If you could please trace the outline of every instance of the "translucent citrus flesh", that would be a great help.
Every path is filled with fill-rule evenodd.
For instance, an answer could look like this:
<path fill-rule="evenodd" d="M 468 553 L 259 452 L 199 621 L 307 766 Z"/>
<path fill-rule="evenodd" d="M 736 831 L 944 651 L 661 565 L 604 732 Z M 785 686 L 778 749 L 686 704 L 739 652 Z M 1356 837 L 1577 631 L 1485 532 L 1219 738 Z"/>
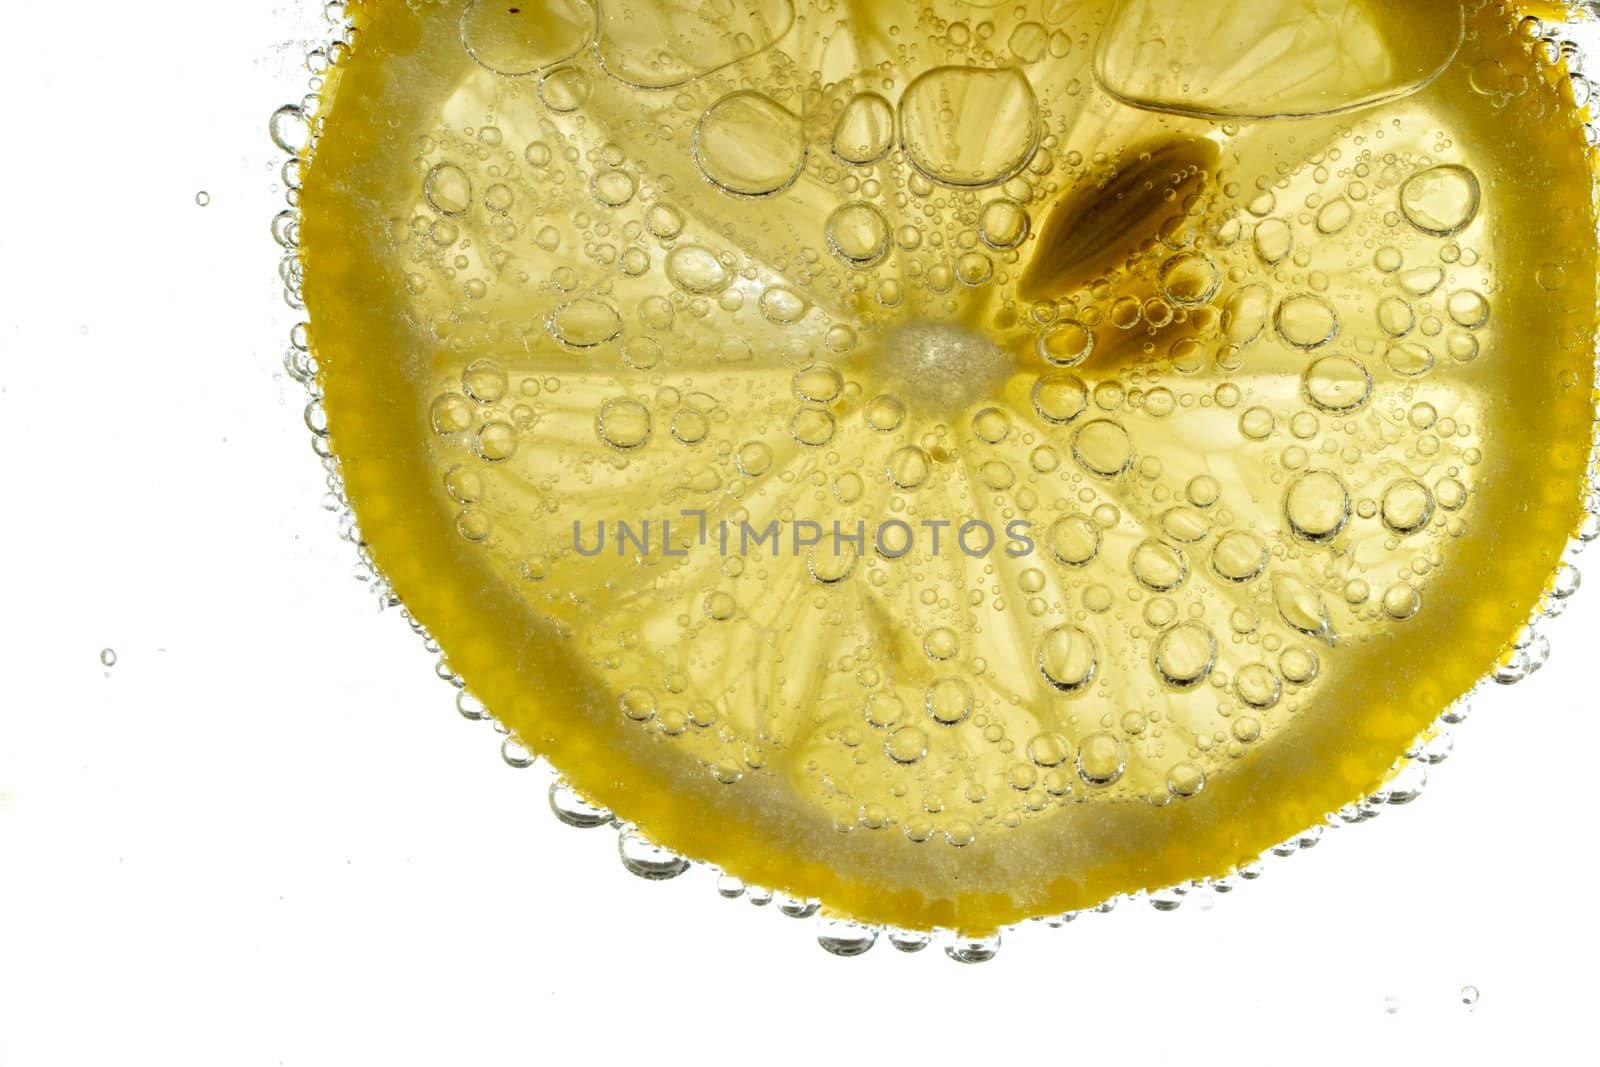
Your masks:
<path fill-rule="evenodd" d="M 580 790 L 667 847 L 862 920 L 975 932 L 1233 868 L 1380 785 L 1410 741 L 1485 673 L 1532 610 L 1578 515 L 1592 419 L 1595 221 L 1580 112 L 1511 7 L 1471 4 L 1248 4 L 1297 43 L 1220 62 L 1214 26 L 1162 0 L 1033 5 L 737 2 L 727 24 L 637 1 L 547 5 L 356 3 L 356 45 L 326 84 L 323 126 L 301 197 L 304 285 L 333 447 L 371 555 L 476 695 Z M 1124 25 L 1157 26 L 1167 67 L 1206 90 L 1182 108 L 1129 57 Z"/>

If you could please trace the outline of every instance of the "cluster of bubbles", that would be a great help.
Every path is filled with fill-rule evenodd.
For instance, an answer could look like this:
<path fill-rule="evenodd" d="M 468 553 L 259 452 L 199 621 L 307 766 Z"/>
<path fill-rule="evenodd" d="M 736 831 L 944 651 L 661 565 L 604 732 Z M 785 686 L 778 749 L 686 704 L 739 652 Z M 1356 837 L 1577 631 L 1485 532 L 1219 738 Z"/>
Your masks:
<path fill-rule="evenodd" d="M 1285 180 L 1222 188 L 1197 166 L 1168 177 L 1155 157 L 1146 213 L 1130 219 L 1108 205 L 1079 214 L 1081 228 L 1129 223 L 1150 233 L 1155 250 L 1080 278 L 1062 297 L 1021 308 L 1019 246 L 1042 229 L 1032 215 L 1070 182 L 1092 191 L 1119 176 L 1118 165 L 1065 149 L 1023 70 L 938 65 L 907 84 L 896 105 L 866 86 L 825 86 L 838 116 L 810 144 L 805 123 L 770 95 L 742 86 L 703 104 L 686 90 L 674 115 L 693 176 L 729 198 L 776 202 L 806 174 L 835 186 L 838 206 L 809 214 L 832 257 L 799 272 L 806 291 L 861 292 L 876 308 L 820 326 L 821 304 L 735 249 L 739 233 L 699 234 L 671 196 L 671 166 L 657 173 L 570 117 L 602 91 L 589 69 L 573 64 L 542 75 L 537 137 L 520 148 L 506 134 L 513 114 L 472 130 L 443 128 L 419 142 L 420 210 L 412 219 L 411 259 L 436 267 L 411 279 L 423 306 L 438 278 L 459 280 L 530 233 L 549 264 L 536 321 L 553 353 L 605 354 L 650 383 L 674 365 L 686 384 L 617 392 L 476 358 L 430 404 L 431 427 L 455 450 L 441 472 L 464 539 L 493 545 L 496 524 L 482 501 L 510 460 L 546 473 L 583 441 L 540 436 L 591 396 L 590 436 L 640 491 L 681 492 L 679 449 L 719 448 L 704 484 L 715 491 L 765 482 L 782 468 L 774 443 L 717 437 L 733 406 L 789 400 L 788 446 L 834 450 L 821 463 L 835 502 L 846 507 L 895 493 L 948 497 L 950 455 L 977 454 L 976 486 L 1019 515 L 1038 510 L 1045 480 L 1063 479 L 1072 513 L 1040 525 L 1042 562 L 1084 576 L 1079 611 L 1105 623 L 1044 625 L 1060 583 L 1037 566 L 1020 570 L 1016 594 L 1037 625 L 1036 692 L 1076 695 L 1131 669 L 1148 673 L 1156 707 L 1116 713 L 1070 742 L 1057 730 L 1012 738 L 1008 713 L 982 710 L 980 667 L 954 626 L 929 626 L 922 642 L 929 665 L 966 665 L 913 688 L 869 691 L 854 721 L 877 731 L 889 766 L 920 765 L 938 751 L 942 730 L 967 725 L 1016 758 L 993 772 L 1020 795 L 1005 822 L 1119 783 L 1141 748 L 1164 749 L 1161 704 L 1189 692 L 1222 689 L 1229 717 L 1134 791 L 1158 803 L 1202 790 L 1209 750 L 1242 756 L 1319 676 L 1318 642 L 1415 617 L 1470 495 L 1470 468 L 1480 459 L 1473 427 L 1412 384 L 1477 356 L 1491 306 L 1477 288 L 1445 279 L 1479 266 L 1477 253 L 1454 242 L 1479 213 L 1480 185 L 1471 168 L 1375 150 L 1372 129 L 1346 128 L 1345 142 Z M 1278 546 L 1272 523 L 1246 522 L 1204 473 L 1171 486 L 1160 445 L 1163 422 L 1235 412 L 1240 453 L 1260 462 L 1292 539 Z M 796 325 L 825 337 L 823 360 L 794 339 L 799 365 L 773 392 L 722 400 L 717 376 L 770 358 L 736 330 L 752 297 L 771 345 Z M 1368 530 L 1394 557 L 1419 544 L 1414 563 L 1352 575 L 1328 591 L 1297 568 L 1268 566 Z M 884 803 L 855 802 L 844 823 L 874 829 L 898 822 L 910 839 L 971 843 L 973 820 L 953 815 L 934 833 L 947 798 L 929 794 L 913 815 L 889 818 Z M 915 435 L 1020 361 L 1039 367 L 1023 407 L 977 410 L 966 431 Z M 1298 395 L 1250 405 L 1230 378 L 1259 349 L 1293 353 L 1302 366 Z M 994 291 L 1017 306 L 1015 337 L 923 323 Z M 676 736 L 705 717 L 669 709 L 671 675 L 664 691 L 635 684 L 621 698 L 623 715 Z M 808 575 L 824 586 L 885 574 L 849 550 L 809 554 Z M 704 747 L 707 773 L 729 785 L 742 779 L 749 731 L 729 731 Z M 707 590 L 684 641 L 742 617 L 736 588 Z M 1128 595 L 1150 652 L 1143 664 L 1119 663 L 1113 608 Z M 709 369 L 684 356 L 686 321 L 725 320 Z M 1415 438 L 1405 456 L 1434 475 L 1396 477 L 1363 458 L 1391 450 L 1397 431 Z M 1340 302 L 1329 291 L 1332 270 L 1353 271 L 1350 249 L 1370 247 L 1362 289 Z M 876 470 L 841 458 L 877 435 L 893 442 Z M 1155 518 L 1149 535 L 1126 546 L 1129 497 Z M 543 576 L 574 553 L 556 544 L 519 564 Z M 489 30 L 470 18 L 461 24 L 466 49 L 483 65 Z M 829 729 L 851 761 L 866 742 L 859 725 Z M 974 779 L 965 792 L 986 819 L 995 817 L 989 788 Z M 568 205 L 580 235 L 547 222 L 550 203 Z M 1411 403 L 1376 416 L 1382 384 Z M 523 72 L 534 56 L 487 62 L 498 73 Z M 1120 350 L 1133 368 L 1092 376 Z M 490 295 L 484 281 L 460 282 L 468 302 Z M 1266 653 L 1224 663 L 1239 644 Z M 616 281 L 583 284 L 597 264 Z M 564 90 L 552 104 L 551 78 L 565 70 Z"/>
<path fill-rule="evenodd" d="M 771 47 L 780 19 L 731 47 L 635 68 L 618 52 L 604 70 L 680 86 L 681 116 L 652 135 L 693 170 L 658 172 L 594 130 L 584 111 L 617 91 L 575 59 L 590 43 L 581 19 L 530 54 L 493 21 L 498 5 L 472 4 L 461 42 L 476 64 L 504 76 L 535 75 L 536 137 L 512 139 L 508 114 L 419 140 L 407 288 L 435 318 L 439 286 L 455 285 L 448 316 L 496 298 L 495 277 L 538 293 L 533 350 L 578 357 L 579 374 L 480 355 L 453 367 L 426 410 L 442 448 L 441 478 L 465 540 L 498 548 L 494 493 L 546 499 L 559 478 L 526 474 L 559 449 L 582 451 L 573 468 L 604 485 L 663 479 L 664 498 L 764 484 L 796 455 L 825 457 L 798 470 L 834 508 L 949 492 L 951 456 L 979 456 L 974 483 L 1013 515 L 1039 508 L 1039 478 L 1060 478 L 1067 512 L 1036 526 L 1042 563 L 1077 577 L 1065 622 L 1059 579 L 1035 564 L 992 593 L 1037 621 L 1029 657 L 1037 692 L 1067 699 L 1142 671 L 1153 703 L 1075 726 L 1014 735 L 1015 714 L 980 697 L 983 637 L 934 616 L 915 635 L 930 680 L 913 688 L 885 685 L 866 648 L 840 662 L 868 691 L 858 704 L 816 731 L 832 754 L 808 765 L 817 775 L 876 746 L 889 770 L 924 764 L 962 730 L 1004 755 L 966 783 L 967 817 L 945 795 L 897 791 L 840 806 L 840 830 L 898 828 L 911 840 L 970 845 L 983 822 L 1007 824 L 1097 791 L 1163 803 L 1196 795 L 1219 756 L 1239 757 L 1296 711 L 1333 638 L 1413 620 L 1470 499 L 1481 446 L 1469 412 L 1430 384 L 1480 357 L 1494 322 L 1491 269 L 1465 239 L 1483 195 L 1472 167 L 1378 146 L 1374 130 L 1351 121 L 1341 145 L 1282 179 L 1230 187 L 1199 168 L 1162 181 L 1139 226 L 1152 238 L 1127 263 L 1084 275 L 1051 299 L 1024 299 L 1027 244 L 1052 228 L 1039 207 L 1116 180 L 1122 164 L 1073 151 L 1023 68 L 1073 47 L 1041 23 L 1018 25 L 1004 46 L 1020 66 L 940 65 L 898 88 L 891 72 L 823 90 L 831 120 L 820 134 L 772 93 L 739 86 L 707 103 L 692 83 Z M 750 724 L 729 722 L 670 670 L 657 688 L 633 685 L 619 694 L 620 714 L 669 736 L 695 740 L 709 775 L 730 786 L 767 762 Z M 804 250 L 768 263 L 695 218 L 689 176 L 736 202 L 776 204 L 805 177 L 827 182 L 838 202 L 778 233 Z M 1178 443 L 1156 448 L 1166 425 L 1224 414 L 1283 521 L 1284 541 L 1204 472 L 1179 478 Z M 312 55 L 312 95 L 271 117 L 290 205 L 273 223 L 289 306 L 300 310 L 296 190 L 316 126 L 320 72 L 349 55 L 348 35 Z M 382 607 L 399 605 L 368 559 L 330 452 L 306 327 L 296 326 L 284 366 L 312 393 L 305 417 L 329 472 L 329 500 Z M 770 574 L 775 561 L 726 560 L 715 588 L 694 593 L 685 642 L 750 614 L 741 573 Z M 1415 797 L 1424 767 L 1448 755 L 1448 734 L 1430 730 L 1382 794 L 1340 812 L 1331 825 L 1358 822 Z M 1264 350 L 1296 357 L 1295 395 L 1257 404 L 1231 379 Z M 1385 563 L 1322 582 L 1292 563 L 1339 539 L 1382 545 Z M 886 569 L 867 551 L 808 555 L 805 572 L 820 587 L 882 582 Z M 1184 713 L 1160 710 L 1192 693 L 1227 713 L 1178 758 L 1146 756 L 1188 725 Z M 622 826 L 618 845 L 628 870 L 656 880 L 681 874 L 689 864 Z M 1038 369 L 1019 401 L 947 417 L 1020 362 Z M 742 409 L 783 401 L 782 440 L 726 437 Z M 1494 678 L 1507 684 L 1539 669 L 1549 646 L 1530 624 Z M 779 386 L 722 396 L 726 376 L 772 358 L 788 364 Z M 867 951 L 878 930 L 824 918 L 822 946 L 841 956 Z M 558 782 L 550 804 L 564 823 L 593 827 L 616 821 Z M 923 319 L 959 319 L 993 290 L 1005 294 L 994 330 L 921 325 Z M 554 542 L 511 561 L 522 578 L 545 582 L 565 554 Z M 1505 68 L 1474 70 L 1474 88 L 1511 99 L 1517 91 Z M 1543 609 L 1555 615 L 1578 585 L 1571 561 L 1562 564 Z M 588 378 L 602 356 L 641 384 L 596 390 Z M 991 957 L 999 939 L 953 940 L 945 951 L 966 963 Z M 962 105 L 992 119 L 994 133 L 972 152 Z M 847 441 L 886 441 L 869 465 L 839 461 Z M 1405 476 L 1366 460 L 1404 439 Z M 440 658 L 465 717 L 489 717 Z M 1120 655 L 1106 635 L 1145 641 L 1142 663 Z M 525 241 L 544 256 L 542 274 L 507 251 Z M 637 675 L 646 655 L 610 655 L 619 676 Z M 535 757 L 507 734 L 505 761 L 528 767 Z M 905 952 L 927 946 L 927 934 L 887 934 Z M 1166 911 L 1198 887 L 1149 894 Z M 950 595 L 930 585 L 921 603 L 944 610 Z M 725 896 L 772 897 L 724 879 Z M 1329 284 L 1336 271 L 1362 279 L 1356 291 Z M 1313 846 L 1320 827 L 1273 852 Z M 1016 801 L 997 806 L 987 786 L 999 783 Z M 1540 283 L 1558 289 L 1561 268 L 1550 264 Z M 696 449 L 716 450 L 711 462 L 684 464 Z M 976 33 L 959 47 L 996 48 Z M 780 906 L 807 917 L 815 902 Z M 821 337 L 820 351 L 786 336 Z M 938 19 L 946 43 L 962 34 Z"/>

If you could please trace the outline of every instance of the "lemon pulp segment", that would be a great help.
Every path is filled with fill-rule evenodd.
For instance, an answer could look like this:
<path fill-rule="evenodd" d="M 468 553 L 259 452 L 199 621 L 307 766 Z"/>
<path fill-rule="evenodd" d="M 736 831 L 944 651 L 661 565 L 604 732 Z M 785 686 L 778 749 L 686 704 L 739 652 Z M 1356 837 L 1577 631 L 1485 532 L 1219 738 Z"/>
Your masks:
<path fill-rule="evenodd" d="M 669 848 L 860 920 L 973 932 L 1231 869 L 1380 786 L 1410 742 L 1487 671 L 1532 610 L 1579 516 L 1592 419 L 1596 223 L 1581 113 L 1559 61 L 1515 8 L 1496 2 L 1029 0 L 1012 4 L 756 0 L 700 5 L 620 0 L 406 3 L 355 2 L 355 43 L 322 88 L 321 128 L 301 195 L 304 290 L 332 445 L 370 554 L 476 695 L 578 789 Z"/>

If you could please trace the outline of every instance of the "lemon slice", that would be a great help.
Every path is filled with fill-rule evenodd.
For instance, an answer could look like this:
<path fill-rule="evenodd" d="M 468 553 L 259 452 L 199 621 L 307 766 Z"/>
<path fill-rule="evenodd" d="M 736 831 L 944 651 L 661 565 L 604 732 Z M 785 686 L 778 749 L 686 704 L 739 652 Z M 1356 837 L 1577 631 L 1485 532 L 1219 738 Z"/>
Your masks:
<path fill-rule="evenodd" d="M 1582 114 L 1559 58 L 1503 4 L 1339 2 L 1201 5 L 1142 0 L 1037 4 L 476 2 L 353 4 L 354 43 L 327 76 L 300 202 L 303 285 L 331 445 L 370 555 L 478 698 L 579 791 L 668 848 L 857 920 L 982 934 L 1019 919 L 1094 906 L 1114 894 L 1223 874 L 1381 785 L 1414 737 L 1489 670 L 1533 610 L 1581 513 L 1592 420 L 1596 223 Z"/>

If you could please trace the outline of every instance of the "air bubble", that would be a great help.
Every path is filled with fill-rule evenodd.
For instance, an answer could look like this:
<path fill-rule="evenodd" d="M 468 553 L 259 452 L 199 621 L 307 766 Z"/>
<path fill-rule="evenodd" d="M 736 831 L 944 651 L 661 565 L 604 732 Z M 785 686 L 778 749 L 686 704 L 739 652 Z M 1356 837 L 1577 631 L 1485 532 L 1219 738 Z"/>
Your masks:
<path fill-rule="evenodd" d="M 974 694 L 971 685 L 960 677 L 947 677 L 936 681 L 928 686 L 925 696 L 925 706 L 930 717 L 941 726 L 953 726 L 966 720 L 973 710 Z"/>
<path fill-rule="evenodd" d="M 550 315 L 549 330 L 555 339 L 574 348 L 592 348 L 613 339 L 620 333 L 622 325 L 620 315 L 609 304 L 590 298 L 583 298 L 561 306 Z"/>
<path fill-rule="evenodd" d="M 1055 424 L 1071 423 L 1088 409 L 1088 387 L 1080 377 L 1069 375 L 1046 375 L 1037 379 L 1031 393 L 1031 398 L 1034 409 L 1045 421 Z"/>
<path fill-rule="evenodd" d="M 1339 320 L 1334 308 L 1323 298 L 1310 294 L 1302 294 L 1285 299 L 1279 304 L 1275 317 L 1276 328 L 1283 339 L 1298 348 L 1312 350 L 1323 347 L 1332 342 L 1339 333 Z"/>
<path fill-rule="evenodd" d="M 1284 498 L 1284 511 L 1294 534 L 1304 540 L 1318 543 L 1330 540 L 1344 530 L 1352 511 L 1351 499 L 1343 482 L 1336 474 L 1325 470 L 1312 470 L 1299 475 L 1289 485 Z"/>
<path fill-rule="evenodd" d="M 948 185 L 976 187 L 1001 183 L 1019 173 L 1033 156 L 1041 135 L 1038 107 L 1031 85 L 1020 71 L 948 66 L 925 71 L 906 88 L 900 102 L 901 141 L 912 164 L 931 179 Z"/>
<path fill-rule="evenodd" d="M 1071 567 L 1082 567 L 1091 562 L 1099 552 L 1102 535 L 1098 526 L 1084 515 L 1075 515 L 1056 520 L 1047 530 L 1045 543 L 1052 556 L 1059 562 Z"/>
<path fill-rule="evenodd" d="M 1039 335 L 1037 346 L 1038 355 L 1045 361 L 1060 367 L 1073 367 L 1085 361 L 1093 351 L 1095 340 L 1093 332 L 1081 322 L 1075 319 L 1069 319 L 1052 325 Z"/>
<path fill-rule="evenodd" d="M 1110 420 L 1095 420 L 1081 426 L 1074 435 L 1072 445 L 1073 455 L 1085 469 L 1098 476 L 1108 478 L 1124 474 L 1132 464 L 1132 443 L 1127 431 L 1121 424 Z"/>
<path fill-rule="evenodd" d="M 798 117 L 762 93 L 746 90 L 728 95 L 711 106 L 703 115 L 693 137 L 692 155 L 704 178 L 721 190 L 741 197 L 756 198 L 771 196 L 789 187 L 799 176 L 805 165 L 806 147 Z"/>
<path fill-rule="evenodd" d="M 1098 666 L 1098 654 L 1093 640 L 1085 630 L 1071 625 L 1061 625 L 1047 632 L 1041 640 L 1038 653 L 1038 664 L 1045 681 L 1053 688 L 1062 692 L 1077 692 L 1088 686 L 1094 679 Z"/>
<path fill-rule="evenodd" d="M 828 218 L 825 230 L 829 248 L 848 266 L 866 268 L 878 264 L 887 254 L 890 243 L 890 229 L 888 221 L 878 208 L 866 202 L 853 202 L 838 207 Z"/>
<path fill-rule="evenodd" d="M 847 102 L 834 129 L 832 146 L 834 154 L 847 163 L 862 166 L 872 164 L 884 156 L 894 144 L 894 109 L 888 101 L 876 93 L 859 93 Z"/>
<path fill-rule="evenodd" d="M 1305 370 L 1303 377 L 1303 388 L 1306 398 L 1316 407 L 1329 413 L 1347 413 L 1357 410 L 1366 404 L 1372 393 L 1372 377 L 1360 361 L 1348 356 L 1335 355 L 1318 359 Z"/>
<path fill-rule="evenodd" d="M 599 439 L 605 444 L 620 451 L 630 451 L 640 448 L 650 440 L 652 425 L 651 415 L 644 404 L 631 398 L 615 398 L 605 402 L 601 407 L 596 422 L 596 429 Z"/>
<path fill-rule="evenodd" d="M 1110 733 L 1099 732 L 1086 735 L 1079 744 L 1075 764 L 1080 777 L 1088 784 L 1094 786 L 1103 786 L 1111 784 L 1121 777 L 1126 767 L 1126 752 L 1121 742 Z"/>
<path fill-rule="evenodd" d="M 1169 687 L 1177 689 L 1193 688 L 1208 676 L 1216 662 L 1217 646 L 1215 637 L 1205 623 L 1190 621 L 1174 627 L 1163 633 L 1156 641 L 1153 660 L 1157 677 Z"/>
<path fill-rule="evenodd" d="M 433 210 L 445 216 L 461 216 L 466 214 L 472 206 L 472 185 L 467 173 L 455 164 L 441 163 L 430 169 L 424 180 L 423 188 L 424 198 Z"/>
<path fill-rule="evenodd" d="M 1476 216 L 1480 200 L 1480 187 L 1476 175 L 1468 168 L 1457 165 L 1443 165 L 1423 171 L 1409 178 L 1401 187 L 1399 198 L 1401 209 L 1407 221 L 1424 233 L 1438 237 L 1452 236 L 1464 230 Z"/>
<path fill-rule="evenodd" d="M 618 853 L 626 870 L 643 879 L 654 881 L 668 880 L 679 876 L 689 869 L 689 861 L 648 841 L 635 830 L 628 829 L 618 833 Z"/>

